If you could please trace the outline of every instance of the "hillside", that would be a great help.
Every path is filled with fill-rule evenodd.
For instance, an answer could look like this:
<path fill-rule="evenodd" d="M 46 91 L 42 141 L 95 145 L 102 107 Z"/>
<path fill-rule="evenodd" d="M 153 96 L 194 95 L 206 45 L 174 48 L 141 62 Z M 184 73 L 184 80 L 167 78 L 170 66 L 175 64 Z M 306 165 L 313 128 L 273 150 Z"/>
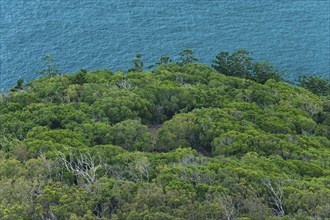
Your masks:
<path fill-rule="evenodd" d="M 0 219 L 246 219 L 330 219 L 330 96 L 318 96 L 300 87 L 270 80 L 260 83 L 251 80 L 220 74 L 207 66 L 189 63 L 184 65 L 169 63 L 149 72 L 114 73 L 108 69 L 89 72 L 82 69 L 79 73 L 41 78 L 28 83 L 23 89 L 0 95 Z"/>

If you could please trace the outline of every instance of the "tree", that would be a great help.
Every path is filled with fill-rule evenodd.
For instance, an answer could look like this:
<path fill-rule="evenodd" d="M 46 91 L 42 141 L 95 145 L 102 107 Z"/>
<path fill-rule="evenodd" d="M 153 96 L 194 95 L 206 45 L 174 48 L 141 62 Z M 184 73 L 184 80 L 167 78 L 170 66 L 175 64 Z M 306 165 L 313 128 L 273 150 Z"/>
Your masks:
<path fill-rule="evenodd" d="M 149 182 L 150 174 L 150 169 L 151 165 L 147 157 L 137 157 L 135 160 L 128 165 L 129 169 L 130 176 L 132 177 L 134 181 L 139 182 L 144 180 L 148 182 Z"/>
<path fill-rule="evenodd" d="M 212 66 L 216 71 L 225 75 L 234 76 L 248 79 L 264 84 L 267 80 L 272 79 L 276 81 L 283 81 L 282 74 L 276 68 L 266 61 L 260 61 L 253 63 L 253 58 L 248 55 L 253 53 L 243 49 L 235 51 L 231 54 L 227 52 L 221 52 L 217 55 L 215 60 L 211 61 L 213 62 Z"/>
<path fill-rule="evenodd" d="M 169 56 L 165 55 L 162 55 L 159 60 L 156 64 L 160 64 L 158 65 L 164 64 L 165 65 L 171 62 L 172 61 Z"/>
<path fill-rule="evenodd" d="M 162 127 L 159 131 L 159 135 L 157 139 L 157 148 L 167 150 L 172 150 L 177 148 L 194 147 L 200 147 L 198 129 L 197 119 L 195 115 L 190 113 L 183 114 L 177 115 L 170 120 L 165 122 Z"/>
<path fill-rule="evenodd" d="M 128 71 L 141 72 L 143 71 L 143 67 L 144 65 L 142 61 L 142 54 L 138 53 L 137 55 L 136 53 L 136 58 L 132 60 L 133 65 L 134 63 L 134 68 L 129 69 Z"/>
<path fill-rule="evenodd" d="M 13 92 L 20 90 L 23 90 L 23 84 L 24 80 L 23 79 L 19 79 L 17 82 L 17 85 L 9 90 L 11 90 Z"/>
<path fill-rule="evenodd" d="M 132 151 L 136 150 L 145 151 L 146 151 L 152 148 L 151 137 L 148 128 L 139 121 L 135 120 L 126 120 L 118 123 L 112 126 L 109 132 L 109 137 L 110 141 L 112 144 L 120 146 L 127 150 Z"/>
<path fill-rule="evenodd" d="M 87 73 L 88 73 L 86 69 L 81 68 L 79 72 L 76 74 L 72 76 L 72 83 L 76 84 L 80 84 L 81 85 L 85 83 L 86 81 L 86 77 Z"/>
<path fill-rule="evenodd" d="M 282 182 L 280 182 L 277 184 L 272 184 L 270 180 L 268 179 L 264 179 L 263 178 L 262 183 L 267 189 L 271 199 L 270 203 L 274 205 L 273 212 L 278 216 L 284 216 L 285 214 L 284 208 L 283 205 L 283 189 Z"/>
<path fill-rule="evenodd" d="M 261 61 L 253 64 L 253 73 L 251 77 L 251 79 L 259 83 L 263 83 L 262 84 L 266 83 L 267 80 L 272 79 L 276 81 L 281 81 L 283 80 L 280 72 L 273 66 L 268 62 L 266 61 Z"/>
<path fill-rule="evenodd" d="M 51 77 L 56 77 L 60 73 L 58 69 L 58 64 L 56 64 L 54 59 L 52 58 L 50 54 L 47 54 L 43 59 L 45 63 L 45 67 L 41 71 L 37 71 L 37 73 L 43 75 Z"/>
<path fill-rule="evenodd" d="M 71 153 L 70 152 L 67 160 L 67 157 L 61 152 L 57 152 L 59 158 L 62 162 L 67 171 L 78 177 L 82 178 L 87 184 L 93 183 L 98 180 L 97 179 L 97 172 L 103 165 L 100 161 L 97 165 L 94 160 L 91 156 L 90 154 L 84 154 L 80 153 L 79 155 L 75 155 Z"/>
<path fill-rule="evenodd" d="M 250 78 L 253 66 L 252 63 L 253 58 L 247 56 L 252 53 L 250 52 L 242 49 L 240 50 L 234 51 L 231 55 L 227 52 L 222 52 L 217 55 L 215 60 L 211 61 L 213 62 L 212 66 L 216 71 L 225 75 L 241 77 L 242 78 Z"/>
<path fill-rule="evenodd" d="M 330 94 L 330 84 L 329 80 L 325 79 L 322 79 L 318 77 L 314 76 L 302 75 L 304 76 L 300 76 L 298 80 L 298 85 L 305 88 L 306 89 L 317 95 L 329 96 Z"/>
<path fill-rule="evenodd" d="M 158 61 L 154 64 L 149 66 L 148 68 L 152 68 L 160 65 L 166 65 L 171 62 L 172 62 L 172 61 L 169 56 L 165 54 L 166 55 L 162 55 L 159 59 L 159 61 Z"/>
<path fill-rule="evenodd" d="M 192 62 L 197 61 L 199 60 L 192 55 L 194 54 L 193 51 L 190 49 L 187 48 L 185 49 L 179 54 L 180 56 L 181 63 L 179 64 L 184 65 L 185 65 L 189 63 L 194 63 Z"/>

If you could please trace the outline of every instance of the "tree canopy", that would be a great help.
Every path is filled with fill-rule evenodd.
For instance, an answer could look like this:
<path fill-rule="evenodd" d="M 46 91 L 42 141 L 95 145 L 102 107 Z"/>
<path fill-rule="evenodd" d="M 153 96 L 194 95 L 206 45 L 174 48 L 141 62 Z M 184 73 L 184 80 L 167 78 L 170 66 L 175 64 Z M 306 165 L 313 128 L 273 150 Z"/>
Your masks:
<path fill-rule="evenodd" d="M 265 62 L 253 62 L 248 52 L 220 53 L 213 69 L 201 64 L 195 64 L 190 50 L 182 54 L 183 64 L 170 62 L 168 56 L 161 58 L 157 68 L 149 72 L 142 72 L 143 63 L 138 56 L 133 63 L 136 69 L 125 74 L 120 72 L 114 73 L 108 69 L 91 71 L 83 69 L 76 73 L 40 78 L 0 96 L 0 219 L 327 219 L 330 215 L 330 95 L 313 89 L 316 84 L 322 83 L 312 78 L 301 78 L 301 86 L 294 86 L 280 80 L 278 71 Z"/>

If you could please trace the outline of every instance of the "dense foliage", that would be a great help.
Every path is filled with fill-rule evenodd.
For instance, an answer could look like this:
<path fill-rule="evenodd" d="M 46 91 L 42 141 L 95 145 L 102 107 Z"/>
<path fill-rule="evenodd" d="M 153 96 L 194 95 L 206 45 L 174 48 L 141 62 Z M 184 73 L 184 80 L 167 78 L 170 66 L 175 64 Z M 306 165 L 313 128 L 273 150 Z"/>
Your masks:
<path fill-rule="evenodd" d="M 213 63 L 212 67 L 218 72 L 226 75 L 239 77 L 253 80 L 259 83 L 264 83 L 268 81 L 266 80 L 272 79 L 276 81 L 282 81 L 283 74 L 273 66 L 266 61 L 261 61 L 253 62 L 253 58 L 250 56 L 251 52 L 242 49 L 233 52 L 233 53 L 226 52 L 222 52 L 217 55 L 215 60 L 213 60 L 214 65 Z"/>
<path fill-rule="evenodd" d="M 298 78 L 298 85 L 303 87 L 307 89 L 315 94 L 319 95 L 323 95 L 325 96 L 330 94 L 330 81 L 326 79 L 322 79 L 318 77 L 314 76 L 310 76 L 304 75 Z"/>
<path fill-rule="evenodd" d="M 279 80 L 277 72 L 266 63 L 251 63 L 251 70 L 241 66 L 232 65 L 231 59 L 245 59 L 245 53 L 231 55 L 223 53 L 219 59 L 226 58 L 228 66 L 219 68 L 219 73 L 201 64 L 194 64 L 190 51 L 182 54 L 184 58 L 180 64 L 169 63 L 169 58 L 165 55 L 153 72 L 142 72 L 141 55 L 137 55 L 134 68 L 126 74 L 103 70 L 88 72 L 83 69 L 76 74 L 55 76 L 50 76 L 33 81 L 21 89 L 0 96 L 0 219 L 9 219 L 280 219 L 328 219 L 330 214 L 330 96 L 318 96 L 298 86 L 292 86 Z"/>

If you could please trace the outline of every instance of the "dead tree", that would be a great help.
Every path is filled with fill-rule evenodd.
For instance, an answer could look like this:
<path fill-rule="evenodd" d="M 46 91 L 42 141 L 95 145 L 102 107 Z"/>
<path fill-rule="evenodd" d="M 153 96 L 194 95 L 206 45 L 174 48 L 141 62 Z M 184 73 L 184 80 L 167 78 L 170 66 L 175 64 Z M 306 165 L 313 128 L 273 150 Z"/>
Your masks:
<path fill-rule="evenodd" d="M 97 180 L 97 170 L 101 168 L 102 164 L 100 163 L 96 165 L 95 162 L 89 153 L 87 154 L 82 154 L 82 153 L 75 155 L 71 153 L 66 157 L 62 152 L 58 152 L 59 157 L 67 171 L 68 171 L 76 176 L 76 177 L 81 178 L 88 184 L 93 183 Z"/>
<path fill-rule="evenodd" d="M 269 194 L 272 201 L 270 202 L 276 207 L 272 209 L 274 213 L 278 216 L 284 216 L 285 214 L 285 212 L 283 206 L 283 195 L 282 184 L 278 183 L 273 185 L 269 179 L 265 179 L 263 180 L 262 181 L 263 185 L 265 185 L 267 189 Z"/>

